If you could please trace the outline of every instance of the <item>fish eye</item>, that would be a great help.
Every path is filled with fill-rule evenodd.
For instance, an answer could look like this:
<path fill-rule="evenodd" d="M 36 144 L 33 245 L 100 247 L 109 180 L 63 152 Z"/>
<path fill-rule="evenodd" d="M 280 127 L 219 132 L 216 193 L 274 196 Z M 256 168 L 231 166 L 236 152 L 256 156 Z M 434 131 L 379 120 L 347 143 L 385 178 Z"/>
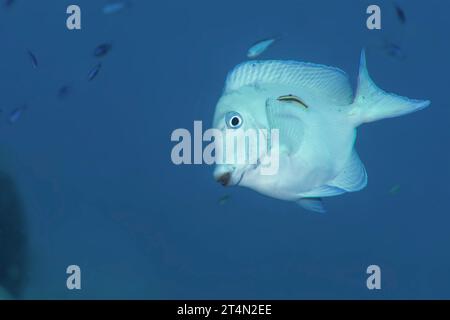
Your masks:
<path fill-rule="evenodd" d="M 242 124 L 243 121 L 241 116 L 239 113 L 235 112 L 228 112 L 226 115 L 225 119 L 227 127 L 231 129 L 235 129 L 239 128 Z"/>

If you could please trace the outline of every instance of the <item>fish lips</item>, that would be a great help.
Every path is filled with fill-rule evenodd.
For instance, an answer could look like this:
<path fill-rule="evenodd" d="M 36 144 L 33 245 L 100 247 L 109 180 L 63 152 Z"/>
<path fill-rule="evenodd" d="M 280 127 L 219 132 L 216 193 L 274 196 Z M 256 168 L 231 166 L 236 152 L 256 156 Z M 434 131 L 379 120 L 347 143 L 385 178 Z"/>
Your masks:
<path fill-rule="evenodd" d="M 226 165 L 216 165 L 216 167 L 214 171 L 214 178 L 217 182 L 226 187 L 227 186 L 232 186 L 239 185 L 245 173 L 245 168 L 244 170 L 235 168 L 235 167 L 230 166 Z"/>

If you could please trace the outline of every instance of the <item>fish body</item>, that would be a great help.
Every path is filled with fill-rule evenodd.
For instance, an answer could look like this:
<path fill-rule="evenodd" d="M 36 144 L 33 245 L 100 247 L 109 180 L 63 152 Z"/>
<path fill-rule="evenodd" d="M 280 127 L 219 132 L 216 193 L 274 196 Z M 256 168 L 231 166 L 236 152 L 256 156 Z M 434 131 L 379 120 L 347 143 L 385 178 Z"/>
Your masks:
<path fill-rule="evenodd" d="M 400 60 L 404 60 L 406 59 L 406 55 L 404 51 L 403 51 L 401 47 L 393 43 L 389 42 L 385 42 L 383 48 L 383 49 L 386 53 L 386 54 L 395 59 Z"/>
<path fill-rule="evenodd" d="M 225 195 L 221 197 L 218 200 L 218 204 L 220 205 L 224 205 L 230 200 L 231 196 L 229 195 Z"/>
<path fill-rule="evenodd" d="M 71 90 L 71 89 L 69 85 L 64 85 L 60 87 L 58 91 L 58 98 L 62 99 L 66 98 L 69 94 Z"/>
<path fill-rule="evenodd" d="M 27 52 L 31 61 L 33 68 L 37 68 L 38 66 L 38 61 L 35 55 L 31 50 L 27 50 Z"/>
<path fill-rule="evenodd" d="M 399 6 L 395 4 L 394 3 L 395 10 L 398 18 L 401 23 L 404 24 L 406 23 L 406 16 L 402 8 Z"/>
<path fill-rule="evenodd" d="M 259 154 L 257 164 L 241 163 L 235 160 L 217 164 L 214 171 L 215 179 L 225 185 L 236 185 L 247 187 L 265 195 L 282 200 L 293 201 L 312 211 L 325 212 L 321 198 L 361 190 L 367 185 L 367 173 L 354 147 L 357 127 L 364 123 L 407 114 L 427 107 L 430 102 L 410 99 L 385 92 L 376 86 L 369 76 L 363 50 L 361 58 L 357 91 L 355 97 L 347 75 L 340 69 L 310 63 L 272 60 L 247 62 L 237 66 L 227 77 L 224 91 L 216 107 L 213 123 L 215 129 L 225 133 L 231 130 L 244 132 L 249 129 L 277 130 L 279 134 L 279 145 L 271 144 L 270 134 L 263 136 L 264 143 L 270 146 L 267 150 Z M 273 150 L 278 152 L 278 170 L 273 174 L 263 174 L 263 164 Z M 240 118 L 240 127 L 233 128 L 233 124 L 227 120 L 230 114 Z M 217 143 L 216 149 L 220 155 L 231 152 L 226 145 Z"/>
<path fill-rule="evenodd" d="M 102 57 L 108 54 L 111 49 L 112 49 L 112 45 L 109 43 L 103 43 L 96 47 L 94 51 L 94 56 L 97 57 Z"/>
<path fill-rule="evenodd" d="M 253 59 L 259 56 L 269 48 L 276 40 L 275 38 L 269 38 L 271 39 L 266 39 L 259 41 L 251 46 L 248 50 L 247 55 L 248 58 Z"/>
<path fill-rule="evenodd" d="M 5 8 L 6 7 L 9 7 L 13 5 L 15 1 L 13 0 L 4 0 L 3 4 Z"/>
<path fill-rule="evenodd" d="M 102 65 L 101 63 L 100 63 L 96 65 L 89 71 L 88 76 L 88 80 L 91 81 L 97 76 L 101 69 Z"/>
<path fill-rule="evenodd" d="M 17 108 L 16 108 L 10 112 L 8 119 L 8 122 L 11 124 L 13 124 L 17 122 L 20 118 L 24 110 L 26 110 L 27 107 L 25 105 Z"/>
<path fill-rule="evenodd" d="M 399 193 L 400 189 L 400 185 L 397 184 L 397 185 L 392 186 L 389 191 L 389 192 L 391 195 L 395 195 Z"/>

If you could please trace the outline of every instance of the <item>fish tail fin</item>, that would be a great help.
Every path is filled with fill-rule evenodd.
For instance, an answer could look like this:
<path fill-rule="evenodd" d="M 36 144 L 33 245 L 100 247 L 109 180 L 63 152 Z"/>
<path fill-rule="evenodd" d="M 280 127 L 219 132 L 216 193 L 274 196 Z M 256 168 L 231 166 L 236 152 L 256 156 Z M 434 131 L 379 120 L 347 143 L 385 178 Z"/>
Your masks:
<path fill-rule="evenodd" d="M 430 100 L 419 100 L 411 99 L 394 94 L 388 93 L 377 87 L 370 77 L 366 65 L 365 51 L 362 50 L 361 55 L 357 90 L 350 115 L 356 127 L 363 123 L 373 122 L 378 120 L 400 116 L 426 108 L 430 104 Z"/>

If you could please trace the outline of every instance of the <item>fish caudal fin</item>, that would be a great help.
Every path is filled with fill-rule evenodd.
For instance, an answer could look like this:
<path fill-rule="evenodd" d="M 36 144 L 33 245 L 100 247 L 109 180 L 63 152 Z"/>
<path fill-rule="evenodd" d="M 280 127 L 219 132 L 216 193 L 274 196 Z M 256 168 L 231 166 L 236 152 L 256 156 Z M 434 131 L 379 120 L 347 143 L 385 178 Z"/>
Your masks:
<path fill-rule="evenodd" d="M 411 99 L 390 93 L 388 93 L 377 87 L 370 77 L 366 65 L 365 51 L 363 50 L 361 54 L 357 91 L 350 115 L 355 124 L 355 127 L 363 123 L 367 123 L 386 118 L 390 118 L 400 116 L 420 110 L 426 107 L 431 103 L 427 100 L 419 100 Z"/>

